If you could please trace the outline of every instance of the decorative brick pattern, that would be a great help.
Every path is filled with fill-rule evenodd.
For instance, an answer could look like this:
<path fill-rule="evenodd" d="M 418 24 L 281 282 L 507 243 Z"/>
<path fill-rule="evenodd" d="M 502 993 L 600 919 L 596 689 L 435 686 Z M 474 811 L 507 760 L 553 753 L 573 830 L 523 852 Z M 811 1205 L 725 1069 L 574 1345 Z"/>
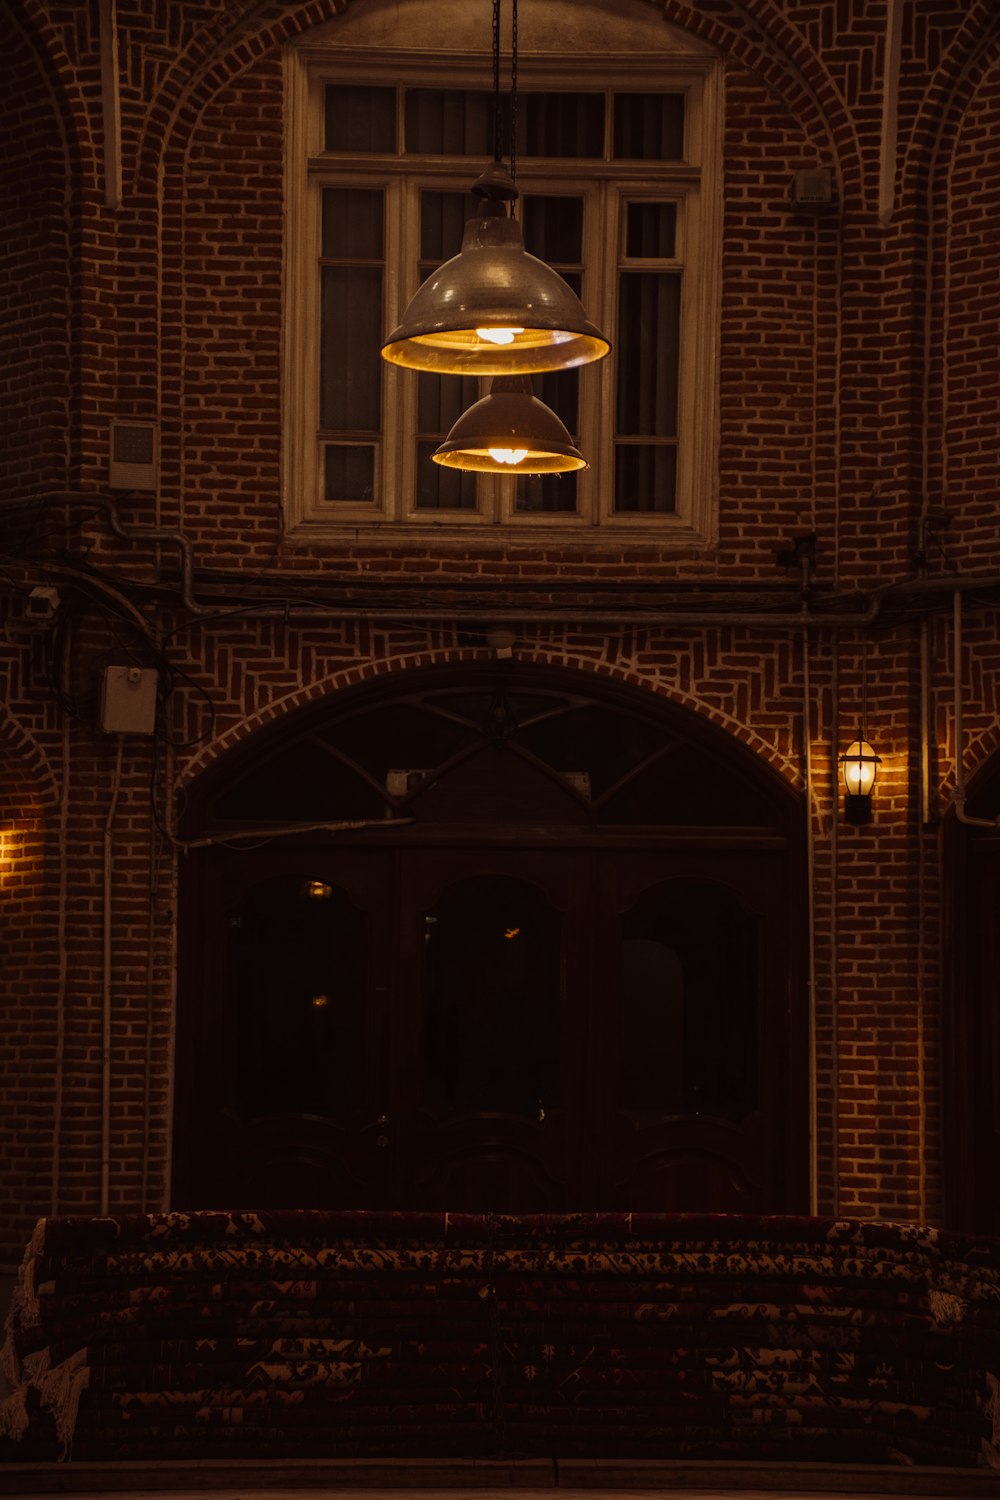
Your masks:
<path fill-rule="evenodd" d="M 821 1211 L 939 1222 L 944 1214 L 940 827 L 955 780 L 949 580 L 998 572 L 999 384 L 1000 22 L 990 1 L 903 0 L 895 216 L 887 228 L 877 222 L 886 16 L 885 5 L 663 0 L 663 16 L 727 57 L 718 546 L 699 554 L 620 544 L 596 551 L 471 538 L 465 547 L 291 544 L 282 537 L 281 450 L 282 272 L 284 253 L 282 46 L 345 11 L 347 1 L 118 0 L 123 205 L 106 207 L 98 8 L 61 0 L 15 0 L 0 18 L 8 147 L 2 164 L 9 221 L 0 255 L 4 501 L 105 490 L 109 418 L 160 421 L 160 493 L 117 496 L 119 524 L 161 532 L 159 540 L 126 540 L 82 506 L 8 510 L 1 539 L 11 586 L 0 644 L 0 928 L 6 989 L 0 1077 L 8 1169 L 0 1182 L 0 1258 L 13 1260 L 36 1213 L 97 1211 L 104 1183 L 113 1213 L 169 1204 L 177 857 L 160 831 L 201 773 L 259 730 L 351 685 L 425 665 L 485 660 L 481 634 L 442 603 L 440 625 L 295 613 L 338 587 L 356 607 L 383 590 L 421 610 L 462 595 L 485 623 L 525 597 L 560 611 L 550 624 L 517 626 L 518 654 L 668 697 L 740 739 L 809 800 L 814 987 L 795 1001 L 814 1013 L 816 1207 Z M 970 777 L 1000 746 L 1000 650 L 995 590 L 965 601 L 965 770 Z M 726 623 L 721 609 L 788 608 L 799 579 L 776 555 L 805 533 L 817 535 L 811 599 L 859 617 L 881 588 L 927 578 L 942 593 L 883 603 L 865 627 Z M 94 687 L 103 664 L 155 658 L 167 689 L 162 738 L 116 741 L 95 731 Z M 837 757 L 855 733 L 866 688 L 869 731 L 883 760 L 872 827 L 843 824 Z M 617 607 L 700 608 L 708 622 L 603 627 L 595 601 L 602 589 Z M 831 166 L 839 204 L 830 214 L 795 214 L 788 195 L 795 170 Z M 195 596 L 218 617 L 188 619 L 177 605 L 178 550 L 173 531 L 192 547 Z M 72 629 L 30 613 L 25 593 L 57 577 Z M 931 822 L 921 822 L 921 687 L 928 701 Z M 251 585 L 274 606 L 268 618 L 233 601 Z M 110 965 L 105 965 L 105 902 L 110 899 Z M 108 1040 L 109 1130 L 102 1105 Z M 931 671 L 921 684 L 921 631 Z"/>

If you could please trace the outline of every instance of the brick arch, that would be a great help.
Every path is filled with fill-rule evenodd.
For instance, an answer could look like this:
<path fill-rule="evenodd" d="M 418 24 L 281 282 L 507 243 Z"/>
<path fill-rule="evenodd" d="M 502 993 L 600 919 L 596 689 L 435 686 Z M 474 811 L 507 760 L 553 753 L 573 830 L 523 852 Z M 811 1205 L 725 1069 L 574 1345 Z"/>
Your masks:
<path fill-rule="evenodd" d="M 852 118 L 833 80 L 811 47 L 771 0 L 755 0 L 749 7 L 732 0 L 709 15 L 688 0 L 659 0 L 665 19 L 757 72 L 777 91 L 809 131 L 827 140 L 838 161 L 842 177 L 860 182 L 860 156 Z M 231 10 L 199 31 L 200 49 L 193 43 L 159 83 L 156 102 L 145 123 L 137 157 L 137 176 L 156 175 L 168 151 L 182 145 L 177 136 L 190 136 L 205 105 L 237 75 L 270 51 L 344 13 L 356 0 L 309 0 L 290 11 L 270 4 L 250 3 L 235 18 Z"/>
<path fill-rule="evenodd" d="M 665 18 L 746 65 L 763 78 L 782 98 L 807 130 L 828 141 L 839 165 L 841 178 L 861 185 L 861 155 L 854 121 L 835 82 L 809 42 L 772 0 L 753 0 L 749 5 L 733 0 L 709 16 L 690 0 L 660 0 Z"/>
<path fill-rule="evenodd" d="M 944 191 L 952 152 L 958 139 L 959 125 L 981 82 L 1000 58 L 1000 15 L 989 0 L 975 0 L 963 18 L 957 34 L 925 91 L 909 137 L 902 167 L 902 199 L 929 200 Z"/>
<path fill-rule="evenodd" d="M 68 166 L 75 165 L 81 184 L 85 164 L 91 184 L 97 182 L 99 133 L 89 128 L 79 128 L 89 122 L 93 109 L 93 101 L 80 86 L 77 65 L 68 52 L 62 30 L 53 22 L 50 4 L 45 0 L 12 0 L 10 18 L 34 56 L 53 101 L 53 114 L 65 143 Z"/>
<path fill-rule="evenodd" d="M 985 784 L 1000 778 L 1000 725 L 994 723 L 978 732 L 967 734 L 964 749 L 964 764 L 967 793 L 971 797 Z M 946 790 L 953 789 L 955 776 L 954 755 L 947 774 Z"/>
<path fill-rule="evenodd" d="M 214 766 L 223 756 L 274 723 L 346 690 L 381 677 L 388 686 L 391 680 L 413 670 L 441 665 L 484 664 L 483 648 L 432 647 L 342 669 L 293 692 L 228 727 L 187 762 L 176 781 L 177 791 L 187 789 L 193 781 Z M 527 643 L 518 647 L 518 659 L 528 664 L 571 670 L 649 694 L 655 699 L 688 711 L 711 724 L 751 751 L 795 792 L 801 790 L 801 774 L 798 766 L 746 725 L 695 694 L 668 688 L 655 673 L 551 647 Z"/>
<path fill-rule="evenodd" d="M 23 808 L 28 804 L 36 815 L 51 810 L 57 806 L 59 798 L 58 782 L 49 761 L 32 736 L 10 714 L 0 714 L 0 817 L 24 817 Z"/>
<path fill-rule="evenodd" d="M 0 87 L 4 94 L 4 211 L 16 230 L 5 249 L 3 286 L 0 290 L 0 394 L 7 433 L 17 433 L 18 442 L 4 444 L 0 456 L 0 489 L 12 500 L 67 487 L 78 432 L 72 415 L 80 384 L 79 320 L 75 316 L 80 294 L 76 271 L 80 222 L 78 185 L 83 175 L 79 131 L 87 113 L 59 35 L 49 23 L 37 23 L 26 10 L 10 8 L 0 18 Z"/>

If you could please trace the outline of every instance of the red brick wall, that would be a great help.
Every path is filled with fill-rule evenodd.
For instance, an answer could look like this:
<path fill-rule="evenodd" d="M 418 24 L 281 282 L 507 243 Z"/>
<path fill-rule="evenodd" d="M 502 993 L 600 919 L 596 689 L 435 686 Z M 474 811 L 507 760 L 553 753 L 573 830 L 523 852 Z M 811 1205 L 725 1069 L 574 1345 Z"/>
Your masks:
<path fill-rule="evenodd" d="M 73 123 L 60 93 L 57 73 L 25 20 L 6 7 L 0 17 L 0 87 L 6 100 L 0 186 L 5 209 L 0 241 L 0 481 L 4 495 L 13 498 L 65 485 L 74 427 L 71 399 L 75 343 L 70 330 L 70 296 L 74 265 L 72 143 Z"/>
<path fill-rule="evenodd" d="M 98 11 L 63 0 L 19 0 L 2 20 L 10 148 L 0 166 L 14 223 L 3 251 L 17 320 L 3 320 L 7 496 L 104 489 L 110 417 L 161 421 L 161 493 L 119 497 L 123 524 L 181 531 L 193 548 L 196 593 L 226 606 L 259 573 L 280 600 L 283 586 L 422 582 L 421 605 L 466 579 L 499 608 L 519 583 L 565 602 L 614 585 L 670 608 L 674 583 L 704 582 L 706 611 L 737 586 L 782 605 L 798 576 L 775 557 L 796 536 L 816 532 L 816 599 L 860 613 L 880 586 L 996 568 L 1000 385 L 997 240 L 1000 49 L 991 5 L 908 0 L 903 9 L 895 217 L 878 223 L 885 6 L 665 1 L 664 15 L 727 54 L 719 546 L 699 554 L 615 543 L 600 553 L 475 542 L 441 556 L 413 545 L 289 546 L 280 535 L 280 375 L 284 214 L 281 44 L 336 13 L 333 3 L 119 5 L 123 203 L 105 203 Z M 104 518 L 73 507 L 5 525 L 10 580 L 0 797 L 22 840 L 0 894 L 8 1023 L 0 1066 L 11 1170 L 0 1183 L 1 1255 L 12 1259 L 38 1211 L 96 1211 L 101 1203 L 105 847 L 111 848 L 111 1057 L 109 1203 L 114 1210 L 164 1204 L 169 1184 L 175 861 L 158 834 L 174 792 L 255 728 L 363 676 L 436 660 L 483 659 L 483 647 L 462 628 L 237 618 L 187 622 L 176 607 L 177 547 L 113 538 Z M 943 1216 L 939 826 L 920 822 L 920 627 L 926 600 L 902 611 L 888 603 L 866 628 L 789 629 L 717 622 L 603 630 L 598 621 L 519 628 L 518 651 L 530 660 L 577 665 L 667 695 L 737 735 L 801 790 L 809 770 L 814 887 L 817 1207 L 935 1222 Z M 94 732 L 93 684 L 109 659 L 155 659 L 148 632 L 176 670 L 162 741 L 128 738 L 119 774 L 115 739 Z M 974 769 L 997 745 L 1000 667 L 993 596 L 968 599 L 967 768 Z M 941 817 L 953 778 L 949 618 L 930 614 L 931 814 Z M 864 681 L 881 769 L 874 826 L 849 829 L 842 820 L 836 758 L 856 732 Z M 83 610 L 67 646 L 25 615 L 24 591 L 54 577 Z M 816 165 L 834 169 L 840 210 L 808 217 L 789 207 L 791 174 Z M 114 588 L 127 579 L 164 588 L 135 598 L 148 624 L 141 632 Z"/>

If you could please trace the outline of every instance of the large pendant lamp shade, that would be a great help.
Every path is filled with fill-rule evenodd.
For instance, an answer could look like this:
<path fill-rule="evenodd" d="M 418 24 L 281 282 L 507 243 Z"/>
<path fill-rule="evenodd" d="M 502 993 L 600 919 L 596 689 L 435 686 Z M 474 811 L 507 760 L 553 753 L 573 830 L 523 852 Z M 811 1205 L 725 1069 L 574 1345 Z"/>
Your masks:
<path fill-rule="evenodd" d="M 409 368 L 440 373 L 484 375 L 526 374 L 577 367 L 606 356 L 611 344 L 588 319 L 578 298 L 565 281 L 543 261 L 525 252 L 519 221 L 507 215 L 505 203 L 492 195 L 485 198 L 478 215 L 466 222 L 462 251 L 434 272 L 415 293 L 400 324 L 384 341 L 381 352 L 386 361 Z"/>
<path fill-rule="evenodd" d="M 432 456 L 435 462 L 446 467 L 510 475 L 556 473 L 586 468 L 586 461 L 573 443 L 568 431 L 555 413 L 531 393 L 530 380 L 525 376 L 495 378 L 490 392 L 460 416 L 444 441 Z"/>

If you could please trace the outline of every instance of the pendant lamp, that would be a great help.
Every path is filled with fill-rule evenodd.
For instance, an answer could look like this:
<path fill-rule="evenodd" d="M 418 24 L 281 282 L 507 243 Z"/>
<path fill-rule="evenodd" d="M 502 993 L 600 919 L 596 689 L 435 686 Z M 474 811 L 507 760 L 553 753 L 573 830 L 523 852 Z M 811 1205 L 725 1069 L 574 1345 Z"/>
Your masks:
<path fill-rule="evenodd" d="M 479 212 L 466 223 L 461 252 L 432 273 L 412 298 L 399 325 L 385 339 L 380 352 L 388 362 L 417 370 L 454 374 L 501 375 L 568 369 L 600 359 L 610 351 L 609 341 L 588 319 L 580 301 L 562 277 L 541 260 L 525 252 L 520 224 L 512 214 L 518 194 L 515 179 L 517 44 L 517 0 L 512 0 L 512 31 L 509 172 L 503 167 L 500 137 L 500 1 L 493 0 L 494 162 L 471 189 L 480 200 Z"/>
<path fill-rule="evenodd" d="M 432 456 L 435 462 L 446 467 L 509 475 L 569 472 L 587 467 L 585 459 L 575 446 L 565 426 L 554 412 L 531 393 L 528 376 L 508 376 L 494 379 L 489 393 L 464 412 L 454 424 L 445 440 Z"/>

